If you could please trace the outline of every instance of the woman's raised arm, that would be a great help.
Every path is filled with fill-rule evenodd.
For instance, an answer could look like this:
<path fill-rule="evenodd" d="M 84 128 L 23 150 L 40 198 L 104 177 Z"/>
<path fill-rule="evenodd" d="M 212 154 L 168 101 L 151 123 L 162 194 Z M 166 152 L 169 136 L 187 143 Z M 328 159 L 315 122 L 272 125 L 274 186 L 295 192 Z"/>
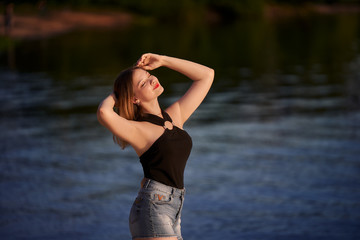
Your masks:
<path fill-rule="evenodd" d="M 183 74 L 189 78 L 194 81 L 188 91 L 177 101 L 170 106 L 167 111 L 175 121 L 176 118 L 178 124 L 182 126 L 191 115 L 199 106 L 206 96 L 212 84 L 214 77 L 214 70 L 210 68 L 200 64 L 186 60 L 181 59 L 177 58 L 154 54 L 149 53 L 142 56 L 137 63 L 137 66 L 141 67 L 146 70 L 152 70 L 161 66 L 169 68 Z"/>
<path fill-rule="evenodd" d="M 133 143 L 135 141 L 136 133 L 135 135 L 136 129 L 132 121 L 126 119 L 122 117 L 115 113 L 113 109 L 116 101 L 115 95 L 112 93 L 103 100 L 100 104 L 97 111 L 97 117 L 99 122 L 108 129 L 116 136 L 129 143 Z"/>

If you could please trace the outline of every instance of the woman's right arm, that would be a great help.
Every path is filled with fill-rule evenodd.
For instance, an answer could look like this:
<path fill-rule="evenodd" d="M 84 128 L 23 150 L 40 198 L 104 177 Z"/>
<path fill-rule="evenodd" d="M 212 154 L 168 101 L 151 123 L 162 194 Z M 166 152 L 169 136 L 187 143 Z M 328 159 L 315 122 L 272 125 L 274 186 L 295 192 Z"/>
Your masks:
<path fill-rule="evenodd" d="M 137 129 L 134 124 L 134 122 L 126 119 L 120 116 L 114 112 L 113 108 L 115 104 L 116 100 L 114 94 L 111 94 L 103 100 L 100 104 L 97 111 L 97 117 L 99 122 L 108 129 L 116 136 L 129 143 L 135 143 L 137 134 Z"/>

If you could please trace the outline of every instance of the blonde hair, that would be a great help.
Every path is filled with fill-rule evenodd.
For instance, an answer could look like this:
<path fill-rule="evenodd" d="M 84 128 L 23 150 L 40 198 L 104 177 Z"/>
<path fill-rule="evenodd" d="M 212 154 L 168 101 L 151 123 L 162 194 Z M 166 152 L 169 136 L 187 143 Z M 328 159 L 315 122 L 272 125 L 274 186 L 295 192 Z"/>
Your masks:
<path fill-rule="evenodd" d="M 116 104 L 113 110 L 122 117 L 129 120 L 137 120 L 140 115 L 140 107 L 134 103 L 133 79 L 133 74 L 136 69 L 141 69 L 138 67 L 131 67 L 124 70 L 119 74 L 114 83 L 114 93 L 117 100 Z M 129 143 L 114 135 L 113 137 L 114 142 L 121 146 L 123 150 Z"/>

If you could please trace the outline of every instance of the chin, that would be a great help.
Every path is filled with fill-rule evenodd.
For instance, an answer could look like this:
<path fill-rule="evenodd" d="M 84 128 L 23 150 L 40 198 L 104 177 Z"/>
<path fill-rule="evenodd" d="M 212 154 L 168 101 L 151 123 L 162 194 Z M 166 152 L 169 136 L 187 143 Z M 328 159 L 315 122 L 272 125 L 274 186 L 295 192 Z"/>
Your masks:
<path fill-rule="evenodd" d="M 159 86 L 157 90 L 158 90 L 158 96 L 159 96 L 164 92 L 164 88 L 161 86 Z"/>

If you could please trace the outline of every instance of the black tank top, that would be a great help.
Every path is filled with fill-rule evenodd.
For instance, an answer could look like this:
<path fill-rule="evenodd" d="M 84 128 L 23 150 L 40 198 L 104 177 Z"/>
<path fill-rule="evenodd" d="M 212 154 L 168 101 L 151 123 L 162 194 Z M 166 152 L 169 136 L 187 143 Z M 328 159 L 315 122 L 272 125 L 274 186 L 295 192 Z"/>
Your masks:
<path fill-rule="evenodd" d="M 172 125 L 172 120 L 168 114 L 162 109 L 162 114 L 164 118 L 155 115 L 147 114 L 139 118 L 138 121 L 146 121 L 164 127 L 165 131 L 151 146 L 147 151 L 140 156 L 140 161 L 142 165 L 145 177 L 179 189 L 184 188 L 184 172 L 187 160 L 190 154 L 192 146 L 192 142 L 191 138 L 187 133 L 187 132 L 177 127 Z"/>

